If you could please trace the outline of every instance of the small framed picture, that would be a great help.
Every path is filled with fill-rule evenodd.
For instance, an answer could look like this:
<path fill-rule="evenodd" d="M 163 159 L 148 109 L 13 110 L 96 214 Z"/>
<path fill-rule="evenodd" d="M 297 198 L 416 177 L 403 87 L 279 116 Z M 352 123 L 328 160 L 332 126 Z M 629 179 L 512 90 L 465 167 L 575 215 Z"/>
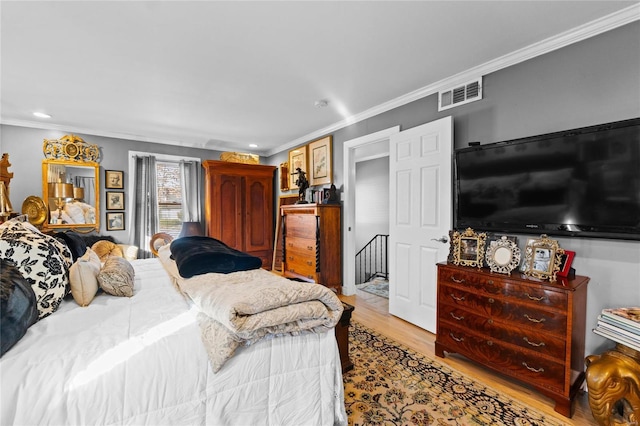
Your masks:
<path fill-rule="evenodd" d="M 314 141 L 309 144 L 310 178 L 310 185 L 312 186 L 330 184 L 332 183 L 332 136 L 328 136 L 321 139 Z"/>
<path fill-rule="evenodd" d="M 105 170 L 105 188 L 110 189 L 124 189 L 124 175 L 123 171 Z"/>
<path fill-rule="evenodd" d="M 106 210 L 125 210 L 125 201 L 124 192 L 118 192 L 106 191 Z"/>
<path fill-rule="evenodd" d="M 472 228 L 468 228 L 463 232 L 454 231 L 451 241 L 453 248 L 453 263 L 457 265 L 470 266 L 481 268 L 484 262 L 486 235 L 485 233 L 475 233 Z"/>
<path fill-rule="evenodd" d="M 549 238 L 547 235 L 543 234 L 539 239 L 529 240 L 525 249 L 525 260 L 524 275 L 553 282 L 556 281 L 557 272 L 559 273 L 562 256 L 565 252 L 564 249 L 560 248 L 557 241 Z"/>
<path fill-rule="evenodd" d="M 289 176 L 289 189 L 292 190 L 300 188 L 297 183 L 298 179 L 298 169 L 306 173 L 308 172 L 307 165 L 307 145 L 289 151 L 289 160 L 288 164 L 289 166 L 288 170 Z"/>
<path fill-rule="evenodd" d="M 570 273 L 572 263 L 576 253 L 573 251 L 565 250 L 561 257 L 561 262 L 560 269 L 557 273 L 558 276 L 563 277 L 568 277 Z"/>
<path fill-rule="evenodd" d="M 125 229 L 124 218 L 124 212 L 106 212 L 106 219 L 107 223 L 106 227 L 107 231 L 123 230 Z"/>

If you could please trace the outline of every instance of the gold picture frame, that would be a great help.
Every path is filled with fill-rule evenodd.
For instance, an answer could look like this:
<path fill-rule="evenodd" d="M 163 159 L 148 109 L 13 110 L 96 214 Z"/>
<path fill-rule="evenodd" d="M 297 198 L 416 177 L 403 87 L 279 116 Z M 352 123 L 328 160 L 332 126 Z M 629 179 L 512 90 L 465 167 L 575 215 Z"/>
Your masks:
<path fill-rule="evenodd" d="M 486 261 L 491 271 L 510 275 L 513 270 L 517 268 L 520 263 L 521 257 L 521 252 L 516 243 L 508 238 L 507 236 L 501 236 L 501 238 L 490 242 L 486 252 Z"/>
<path fill-rule="evenodd" d="M 299 168 L 306 173 L 308 172 L 307 159 L 307 145 L 289 151 L 289 162 L 288 160 L 289 167 L 288 171 L 289 175 L 289 189 L 294 190 L 299 188 L 296 182 L 298 177 L 297 172 L 297 168 Z"/>
<path fill-rule="evenodd" d="M 453 247 L 453 263 L 456 265 L 469 266 L 481 268 L 483 266 L 483 262 L 485 249 L 486 233 L 477 233 L 470 228 L 468 228 L 463 232 L 454 231 L 452 236 L 451 243 Z"/>
<path fill-rule="evenodd" d="M 289 189 L 289 183 L 290 179 L 289 170 L 289 163 L 287 162 L 283 162 L 279 164 L 279 169 L 280 177 L 279 175 L 280 189 L 282 191 L 288 191 Z"/>
<path fill-rule="evenodd" d="M 309 149 L 310 173 L 309 180 L 311 186 L 331 184 L 332 182 L 332 136 L 327 136 L 325 137 L 309 143 Z"/>
<path fill-rule="evenodd" d="M 525 257 L 523 275 L 527 276 L 550 281 L 555 282 L 557 278 L 557 273 L 560 271 L 563 259 L 564 249 L 560 248 L 557 241 L 549 238 L 546 234 L 542 234 L 539 239 L 530 239 L 525 248 Z"/>

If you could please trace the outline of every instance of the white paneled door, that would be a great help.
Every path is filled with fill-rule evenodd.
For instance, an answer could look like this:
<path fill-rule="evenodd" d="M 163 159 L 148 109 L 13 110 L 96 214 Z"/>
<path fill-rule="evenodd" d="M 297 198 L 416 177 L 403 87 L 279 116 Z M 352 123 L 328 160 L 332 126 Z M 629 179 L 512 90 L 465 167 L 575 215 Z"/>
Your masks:
<path fill-rule="evenodd" d="M 436 285 L 437 272 L 436 263 L 446 259 L 449 251 L 448 232 L 451 228 L 452 190 L 452 164 L 453 122 L 452 117 L 447 117 L 392 135 L 390 141 L 390 226 L 389 257 L 389 309 L 390 313 L 434 333 L 436 329 L 437 290 Z"/>

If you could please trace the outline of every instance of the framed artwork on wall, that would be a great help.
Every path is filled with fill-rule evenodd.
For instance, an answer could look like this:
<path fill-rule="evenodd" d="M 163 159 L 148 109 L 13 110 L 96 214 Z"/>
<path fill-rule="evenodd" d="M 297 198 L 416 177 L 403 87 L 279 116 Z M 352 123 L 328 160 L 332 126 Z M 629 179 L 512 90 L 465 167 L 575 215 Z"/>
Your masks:
<path fill-rule="evenodd" d="M 106 198 L 107 210 L 125 210 L 125 201 L 124 192 L 106 191 Z"/>
<path fill-rule="evenodd" d="M 289 160 L 288 164 L 289 166 L 288 170 L 289 174 L 289 189 L 292 190 L 299 188 L 296 182 L 298 177 L 297 170 L 299 168 L 306 173 L 308 172 L 307 163 L 307 146 L 303 146 L 289 151 Z"/>
<path fill-rule="evenodd" d="M 110 189 L 124 189 L 124 176 L 123 171 L 105 170 L 105 188 Z"/>
<path fill-rule="evenodd" d="M 332 183 L 332 136 L 328 136 L 321 139 L 314 141 L 309 144 L 310 170 L 310 186 L 330 184 Z"/>
<path fill-rule="evenodd" d="M 106 212 L 106 220 L 107 222 L 106 227 L 107 231 L 123 230 L 125 229 L 124 218 L 124 212 Z"/>

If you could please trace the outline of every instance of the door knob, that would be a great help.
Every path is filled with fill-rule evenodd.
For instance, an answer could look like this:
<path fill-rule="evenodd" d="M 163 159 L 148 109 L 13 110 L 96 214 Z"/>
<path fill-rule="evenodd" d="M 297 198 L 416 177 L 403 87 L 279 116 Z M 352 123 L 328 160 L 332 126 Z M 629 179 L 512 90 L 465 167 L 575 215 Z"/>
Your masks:
<path fill-rule="evenodd" d="M 448 241 L 447 237 L 443 236 L 441 238 L 437 239 L 433 238 L 430 240 L 435 241 L 436 241 L 444 244 L 448 242 Z"/>

